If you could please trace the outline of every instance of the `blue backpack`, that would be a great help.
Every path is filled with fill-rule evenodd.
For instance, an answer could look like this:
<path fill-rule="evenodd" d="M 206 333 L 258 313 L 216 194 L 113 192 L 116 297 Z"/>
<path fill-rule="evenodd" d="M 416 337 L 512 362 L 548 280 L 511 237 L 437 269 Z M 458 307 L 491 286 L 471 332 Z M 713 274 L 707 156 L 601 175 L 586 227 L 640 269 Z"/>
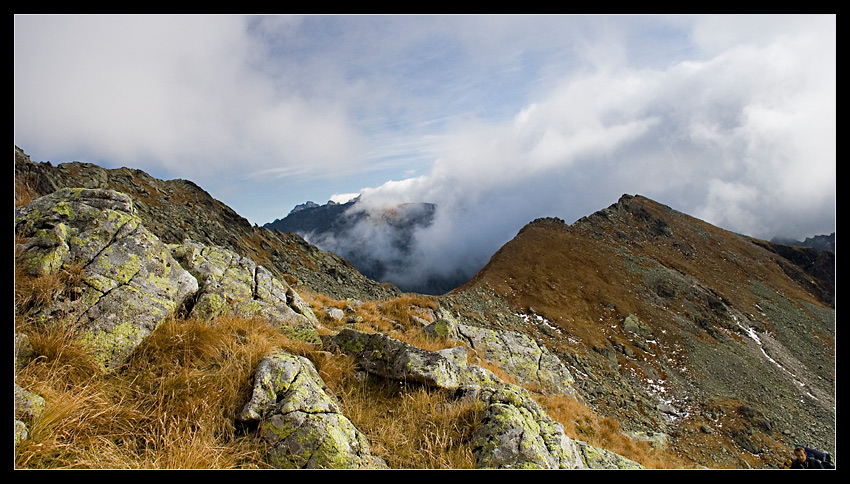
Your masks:
<path fill-rule="evenodd" d="M 807 446 L 802 446 L 805 450 L 808 459 L 814 458 L 821 462 L 824 468 L 833 469 L 836 468 L 832 462 L 831 455 L 827 452 L 818 450 Z"/>

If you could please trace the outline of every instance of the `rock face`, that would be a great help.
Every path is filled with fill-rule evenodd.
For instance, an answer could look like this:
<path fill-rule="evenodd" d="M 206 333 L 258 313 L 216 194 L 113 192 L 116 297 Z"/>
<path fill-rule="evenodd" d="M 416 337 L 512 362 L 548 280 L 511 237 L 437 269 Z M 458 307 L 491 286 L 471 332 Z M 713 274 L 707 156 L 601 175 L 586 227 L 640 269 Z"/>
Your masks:
<path fill-rule="evenodd" d="M 234 313 L 265 318 L 293 333 L 300 331 L 302 334 L 315 333 L 313 325 L 317 320 L 311 308 L 286 282 L 277 279 L 269 271 L 252 260 L 220 247 L 202 245 L 191 240 L 171 248 L 175 259 L 197 279 L 199 287 L 188 310 L 193 317 L 210 318 L 226 313 Z M 319 341 L 316 333 L 308 339 L 314 342 Z"/>
<path fill-rule="evenodd" d="M 466 350 L 460 347 L 433 352 L 418 348 L 380 333 L 367 333 L 348 328 L 344 328 L 331 338 L 331 342 L 345 352 L 354 355 L 359 366 L 363 370 L 382 377 L 396 380 L 417 382 L 428 386 L 456 390 L 463 388 L 477 388 L 501 381 L 492 372 L 473 365 L 467 365 Z"/>
<path fill-rule="evenodd" d="M 278 468 L 316 469 L 328 468 L 341 469 L 387 468 L 383 460 L 371 454 L 368 440 L 341 412 L 337 404 L 324 390 L 324 384 L 312 363 L 305 358 L 282 353 L 264 358 L 259 364 L 254 380 L 254 388 L 251 398 L 237 418 L 243 422 L 258 422 L 260 435 L 272 446 L 267 459 L 271 465 Z"/>
<path fill-rule="evenodd" d="M 120 366 L 132 350 L 165 319 L 178 313 L 203 319 L 229 313 L 262 317 L 307 341 L 319 342 L 313 324 L 317 320 L 310 307 L 286 282 L 279 280 L 257 263 L 223 248 L 187 241 L 183 244 L 167 246 L 142 225 L 127 195 L 109 190 L 93 189 L 61 189 L 53 194 L 40 198 L 16 210 L 16 234 L 21 241 L 15 249 L 20 263 L 34 277 L 80 266 L 80 281 L 73 291 L 80 297 L 57 301 L 43 308 L 37 316 L 43 321 L 68 321 L 85 329 L 82 339 L 93 347 L 97 359 L 109 370 Z"/>
<path fill-rule="evenodd" d="M 474 351 L 483 359 L 496 364 L 523 383 L 534 385 L 540 393 L 560 394 L 575 397 L 579 396 L 575 388 L 575 381 L 569 370 L 557 356 L 528 336 L 516 331 L 493 329 L 459 323 L 448 311 L 442 310 L 438 320 L 425 327 L 423 331 L 430 336 L 463 343 Z"/>
<path fill-rule="evenodd" d="M 480 397 L 487 405 L 483 424 L 472 440 L 477 450 L 479 468 L 566 469 L 576 469 L 588 467 L 583 460 L 576 443 L 566 436 L 561 425 L 551 419 L 531 397 L 526 390 L 514 385 L 485 388 Z"/>
<path fill-rule="evenodd" d="M 173 315 L 198 288 L 197 281 L 173 259 L 168 248 L 141 224 L 127 195 L 108 190 L 66 188 L 36 200 L 15 211 L 16 236 L 22 241 L 15 248 L 21 264 L 33 276 L 47 275 L 73 267 L 82 267 L 77 298 L 57 301 L 41 310 L 39 317 L 44 321 L 70 321 L 84 329 L 81 338 L 92 346 L 97 359 L 108 370 L 120 365 L 134 348 L 165 319 Z"/>

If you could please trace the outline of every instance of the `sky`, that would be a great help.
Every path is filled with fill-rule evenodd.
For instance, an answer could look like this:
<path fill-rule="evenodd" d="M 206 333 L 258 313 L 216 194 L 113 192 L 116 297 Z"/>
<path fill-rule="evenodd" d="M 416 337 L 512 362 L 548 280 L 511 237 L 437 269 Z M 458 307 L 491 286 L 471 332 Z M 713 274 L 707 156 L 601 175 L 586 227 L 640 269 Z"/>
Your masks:
<path fill-rule="evenodd" d="M 449 16 L 346 15 L 270 16 L 205 15 L 17 15 L 14 19 L 14 141 L 35 161 L 88 161 L 108 168 L 137 167 L 160 179 L 188 178 L 258 226 L 286 216 L 297 203 L 341 201 L 359 194 L 366 208 L 404 202 L 431 202 L 439 206 L 434 226 L 419 235 L 421 251 L 453 263 L 480 264 L 535 217 L 557 216 L 569 223 L 614 203 L 623 194 L 640 194 L 726 229 L 764 239 L 780 236 L 799 239 L 835 231 L 836 173 L 836 15 L 720 16 L 465 15 Z"/>

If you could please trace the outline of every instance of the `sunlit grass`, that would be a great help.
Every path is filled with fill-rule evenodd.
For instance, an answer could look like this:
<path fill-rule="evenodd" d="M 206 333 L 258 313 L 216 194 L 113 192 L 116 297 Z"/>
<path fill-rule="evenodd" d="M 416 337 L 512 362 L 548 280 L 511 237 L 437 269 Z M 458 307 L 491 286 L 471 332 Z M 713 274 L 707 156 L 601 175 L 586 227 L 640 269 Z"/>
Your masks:
<path fill-rule="evenodd" d="M 253 374 L 261 358 L 282 350 L 306 357 L 314 363 L 330 394 L 340 402 L 343 412 L 372 444 L 372 453 L 384 459 L 391 468 L 421 469 L 474 468 L 477 462 L 469 443 L 484 410 L 482 402 L 454 399 L 450 392 L 370 377 L 360 372 L 352 357 L 288 338 L 264 319 L 225 315 L 211 320 L 171 318 L 162 323 L 118 370 L 105 374 L 76 337 L 72 323 L 32 324 L 32 311 L 56 298 L 69 297 L 68 283 L 77 274 L 73 271 L 49 276 L 16 278 L 16 333 L 25 333 L 32 347 L 32 359 L 16 372 L 16 383 L 45 398 L 46 406 L 40 415 L 20 417 L 28 424 L 28 437 L 15 448 L 16 468 L 167 469 L 265 468 L 265 444 L 255 435 L 236 426 L 235 417 L 250 396 Z M 352 322 L 330 319 L 325 308 L 338 307 L 354 318 L 355 328 L 382 332 L 431 352 L 458 344 L 422 335 L 422 325 L 433 320 L 437 304 L 428 296 L 406 295 L 386 301 L 339 301 L 317 294 L 305 294 L 324 327 L 334 330 Z M 586 407 L 564 397 L 539 397 L 542 404 L 565 428 L 569 436 L 613 451 L 651 467 L 671 462 L 646 445 L 630 441 L 612 420 L 598 418 Z M 516 383 L 498 367 L 470 354 L 470 363 L 488 367 L 504 380 Z"/>

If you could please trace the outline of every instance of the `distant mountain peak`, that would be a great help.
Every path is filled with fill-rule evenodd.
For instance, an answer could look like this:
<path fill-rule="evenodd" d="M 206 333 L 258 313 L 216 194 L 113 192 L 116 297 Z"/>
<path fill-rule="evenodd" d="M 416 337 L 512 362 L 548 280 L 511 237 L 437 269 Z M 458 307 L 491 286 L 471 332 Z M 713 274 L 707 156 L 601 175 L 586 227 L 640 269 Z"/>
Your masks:
<path fill-rule="evenodd" d="M 393 279 L 393 274 L 408 273 L 405 261 L 409 260 L 414 247 L 416 231 L 430 226 L 433 222 L 437 205 L 430 203 L 405 203 L 390 205 L 379 209 L 361 204 L 359 197 L 344 203 L 330 202 L 324 206 L 309 202 L 301 205 L 299 210 L 264 226 L 271 230 L 298 234 L 321 249 L 335 253 L 346 259 L 363 274 L 374 280 L 390 282 L 405 290 L 435 294 L 450 290 L 467 279 L 439 283 L 437 287 L 418 287 L 406 286 L 403 281 Z"/>

